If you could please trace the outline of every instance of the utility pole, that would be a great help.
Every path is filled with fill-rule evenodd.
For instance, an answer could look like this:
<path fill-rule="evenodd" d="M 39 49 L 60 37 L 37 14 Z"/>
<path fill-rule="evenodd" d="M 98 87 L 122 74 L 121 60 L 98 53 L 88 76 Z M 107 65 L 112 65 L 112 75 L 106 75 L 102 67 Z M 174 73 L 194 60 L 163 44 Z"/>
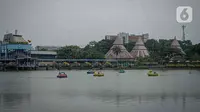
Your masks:
<path fill-rule="evenodd" d="M 186 26 L 184 25 L 182 25 L 183 34 L 182 37 L 182 41 L 185 41 L 185 30 Z"/>

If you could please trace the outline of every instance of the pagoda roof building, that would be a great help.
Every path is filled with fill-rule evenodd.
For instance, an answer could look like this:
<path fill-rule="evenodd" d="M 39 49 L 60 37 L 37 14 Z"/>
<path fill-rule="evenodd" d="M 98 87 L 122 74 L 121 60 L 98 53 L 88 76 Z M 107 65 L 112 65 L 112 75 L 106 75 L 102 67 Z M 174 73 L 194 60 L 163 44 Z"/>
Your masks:
<path fill-rule="evenodd" d="M 127 51 L 123 44 L 122 38 L 117 37 L 113 44 L 113 45 L 107 53 L 106 52 L 105 58 L 112 59 L 118 59 L 116 58 L 121 59 L 125 59 L 132 58 L 131 54 Z M 118 55 L 117 56 L 113 50 L 115 47 L 119 47 L 121 49 L 121 53 L 120 51 Z"/>
<path fill-rule="evenodd" d="M 177 49 L 178 50 L 183 54 L 185 55 L 185 53 L 182 49 L 177 39 L 176 38 L 175 36 L 174 39 L 171 44 L 171 48 L 173 49 Z"/>
<path fill-rule="evenodd" d="M 140 38 L 139 37 L 133 49 L 130 53 L 131 54 L 133 58 L 142 57 L 148 57 L 149 55 L 149 53 L 147 49 L 144 44 L 143 40 Z"/>

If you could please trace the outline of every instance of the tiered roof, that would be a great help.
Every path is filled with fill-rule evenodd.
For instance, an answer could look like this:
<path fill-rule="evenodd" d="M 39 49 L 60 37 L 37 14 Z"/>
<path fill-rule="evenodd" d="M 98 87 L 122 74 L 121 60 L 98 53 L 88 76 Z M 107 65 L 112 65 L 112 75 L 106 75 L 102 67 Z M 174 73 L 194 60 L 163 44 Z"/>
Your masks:
<path fill-rule="evenodd" d="M 126 49 L 123 44 L 122 38 L 117 37 L 113 44 L 113 45 L 110 50 L 106 53 L 105 57 L 107 58 L 116 59 L 114 58 L 123 59 L 132 58 L 132 57 L 128 51 Z M 121 51 L 117 56 L 113 50 L 115 47 L 119 47 L 121 50 Z"/>
<path fill-rule="evenodd" d="M 172 42 L 171 47 L 171 48 L 175 49 L 180 50 L 182 54 L 186 54 L 185 53 L 182 49 L 177 39 L 176 40 L 176 36 Z"/>
<path fill-rule="evenodd" d="M 149 53 L 147 49 L 144 44 L 144 43 L 141 38 L 138 38 L 138 39 L 135 46 L 131 52 L 129 53 L 131 54 L 133 58 L 141 57 L 145 57 L 149 56 Z"/>

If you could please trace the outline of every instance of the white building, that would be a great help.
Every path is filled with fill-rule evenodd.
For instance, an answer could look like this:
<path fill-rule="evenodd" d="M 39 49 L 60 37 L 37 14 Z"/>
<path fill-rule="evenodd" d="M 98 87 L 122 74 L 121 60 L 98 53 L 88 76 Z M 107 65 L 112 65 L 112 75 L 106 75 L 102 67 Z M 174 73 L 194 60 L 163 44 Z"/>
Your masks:
<path fill-rule="evenodd" d="M 117 35 L 118 37 L 123 39 L 123 43 L 128 43 L 129 41 L 129 34 L 127 33 L 122 32 Z"/>
<path fill-rule="evenodd" d="M 137 41 L 140 37 L 144 43 L 148 40 L 149 36 L 149 34 L 147 33 L 139 35 L 131 34 L 123 32 L 120 33 L 116 35 L 107 35 L 106 34 L 105 39 L 112 40 L 116 40 L 117 37 L 119 37 L 123 39 L 123 43 L 136 42 L 137 42 Z"/>

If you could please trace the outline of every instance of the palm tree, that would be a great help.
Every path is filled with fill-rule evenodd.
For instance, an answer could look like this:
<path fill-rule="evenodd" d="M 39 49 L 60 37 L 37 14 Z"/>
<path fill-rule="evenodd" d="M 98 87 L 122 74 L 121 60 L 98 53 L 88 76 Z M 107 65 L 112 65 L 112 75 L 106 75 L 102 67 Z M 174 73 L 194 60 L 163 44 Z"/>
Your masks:
<path fill-rule="evenodd" d="M 122 52 L 120 47 L 118 46 L 116 46 L 112 49 L 115 55 L 116 55 L 117 65 L 118 67 L 118 58 L 117 58 L 120 53 Z"/>

